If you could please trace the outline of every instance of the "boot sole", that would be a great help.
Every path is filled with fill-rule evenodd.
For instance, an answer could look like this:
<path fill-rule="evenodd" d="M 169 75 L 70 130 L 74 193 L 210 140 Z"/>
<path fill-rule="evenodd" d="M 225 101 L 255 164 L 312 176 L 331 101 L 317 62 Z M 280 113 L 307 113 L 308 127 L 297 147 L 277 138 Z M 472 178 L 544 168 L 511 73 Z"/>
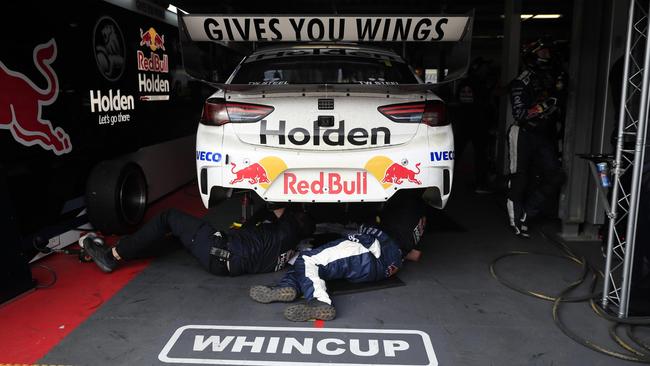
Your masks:
<path fill-rule="evenodd" d="M 266 286 L 253 286 L 249 292 L 249 296 L 254 300 L 261 303 L 282 302 L 290 302 L 295 300 L 297 296 L 297 293 L 295 289 L 290 287 L 279 287 L 273 288 Z"/>
<path fill-rule="evenodd" d="M 108 273 L 112 273 L 113 269 L 97 257 L 102 255 L 95 246 L 96 244 L 91 241 L 90 243 L 86 244 L 84 239 L 84 246 L 82 247 L 86 254 L 90 256 L 94 262 L 103 272 Z M 89 238 L 85 239 L 89 241 Z"/>
<path fill-rule="evenodd" d="M 333 320 L 336 316 L 336 309 L 332 306 L 323 306 L 311 307 L 306 304 L 301 304 L 299 305 L 291 306 L 284 310 L 284 314 L 285 318 L 291 321 L 297 322 L 301 322 L 308 321 L 313 319 L 322 320 Z"/>

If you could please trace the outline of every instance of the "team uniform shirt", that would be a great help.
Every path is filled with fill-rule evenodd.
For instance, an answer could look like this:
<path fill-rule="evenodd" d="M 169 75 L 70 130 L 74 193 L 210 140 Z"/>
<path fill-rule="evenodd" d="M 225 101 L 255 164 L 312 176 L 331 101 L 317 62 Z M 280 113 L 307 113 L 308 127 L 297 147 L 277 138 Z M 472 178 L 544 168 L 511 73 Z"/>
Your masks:
<path fill-rule="evenodd" d="M 243 273 L 263 273 L 277 271 L 283 268 L 292 256 L 295 248 L 301 238 L 299 231 L 299 224 L 292 213 L 288 210 L 278 219 L 273 215 L 263 220 L 250 223 L 239 229 L 229 229 L 226 233 L 228 244 L 228 249 L 231 253 L 230 265 L 230 274 L 234 276 Z"/>
<path fill-rule="evenodd" d="M 563 73 L 555 77 L 550 71 L 546 72 L 540 71 L 536 72 L 526 69 L 519 74 L 510 84 L 510 96 L 513 116 L 516 122 L 520 127 L 525 128 L 532 132 L 548 132 L 552 136 L 552 131 L 556 126 L 548 120 L 556 110 L 556 106 L 550 102 L 551 98 L 558 98 L 565 87 L 562 84 Z"/>
<path fill-rule="evenodd" d="M 372 282 L 387 278 L 395 274 L 402 266 L 402 254 L 400 248 L 386 233 L 375 227 L 361 227 L 359 233 L 333 241 L 299 255 L 293 266 L 279 283 L 278 287 L 292 287 L 309 301 L 314 298 L 331 305 L 331 300 L 328 295 L 325 280 L 345 279 L 351 282 Z"/>

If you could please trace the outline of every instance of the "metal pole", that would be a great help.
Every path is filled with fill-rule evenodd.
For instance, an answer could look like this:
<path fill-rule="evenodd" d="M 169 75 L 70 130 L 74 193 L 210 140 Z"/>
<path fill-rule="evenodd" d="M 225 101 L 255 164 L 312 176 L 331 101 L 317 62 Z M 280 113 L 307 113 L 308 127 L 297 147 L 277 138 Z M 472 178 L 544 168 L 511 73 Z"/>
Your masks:
<path fill-rule="evenodd" d="M 650 40 L 650 27 L 647 27 L 645 43 L 643 80 L 642 85 L 642 91 L 639 109 L 639 118 L 637 127 L 637 131 L 634 163 L 632 175 L 632 183 L 630 193 L 630 204 L 626 235 L 625 261 L 624 263 L 623 282 L 621 296 L 621 305 L 619 308 L 619 317 L 627 317 L 628 313 L 629 295 L 630 285 L 633 266 L 634 253 L 636 234 L 636 226 L 638 219 L 638 210 L 640 191 L 640 183 L 644 158 L 646 130 L 648 115 L 648 98 L 650 74 Z"/>
<path fill-rule="evenodd" d="M 607 252 L 602 299 L 602 304 L 603 308 L 607 307 L 609 297 L 610 287 L 611 266 L 613 251 L 613 244 L 615 232 L 615 226 L 618 214 L 618 195 L 620 183 L 622 151 L 625 126 L 627 90 L 629 73 L 629 64 L 634 18 L 634 12 L 635 0 L 630 0 L 630 6 L 628 20 L 627 36 L 624 61 L 624 70 L 619 112 L 618 135 L 614 168 L 614 174 L 611 204 L 608 236 L 607 245 Z"/>
<path fill-rule="evenodd" d="M 516 78 L 519 72 L 521 20 L 521 15 L 522 0 L 504 0 L 504 36 L 502 44 L 500 85 L 506 88 L 512 79 Z M 510 99 L 507 94 L 500 96 L 499 107 L 499 119 L 497 137 L 497 159 L 496 163 L 498 171 L 504 174 L 508 174 L 507 135 L 508 128 L 514 121 L 511 111 Z"/>

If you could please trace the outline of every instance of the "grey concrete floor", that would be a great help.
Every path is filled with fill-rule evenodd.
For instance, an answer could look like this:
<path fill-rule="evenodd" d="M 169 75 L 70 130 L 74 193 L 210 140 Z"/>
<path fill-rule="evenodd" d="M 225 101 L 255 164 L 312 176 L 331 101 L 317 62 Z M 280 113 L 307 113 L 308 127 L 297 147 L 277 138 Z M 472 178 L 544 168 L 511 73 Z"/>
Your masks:
<path fill-rule="evenodd" d="M 516 293 L 497 282 L 489 273 L 488 266 L 495 257 L 509 250 L 525 250 L 553 253 L 559 252 L 536 232 L 529 241 L 514 237 L 507 228 L 505 214 L 499 206 L 497 195 L 476 195 L 460 186 L 444 212 L 466 230 L 446 230 L 442 228 L 426 234 L 424 241 L 424 257 L 420 262 L 408 264 L 398 275 L 407 285 L 375 291 L 333 297 L 338 313 L 337 319 L 326 323 L 325 328 L 398 329 L 419 330 L 429 334 L 439 365 L 621 365 L 627 363 L 591 351 L 567 338 L 552 322 L 551 304 Z M 282 273 L 225 278 L 216 278 L 203 271 L 187 253 L 179 251 L 158 259 L 40 361 L 46 364 L 97 365 L 159 365 L 158 354 L 177 328 L 191 324 L 214 325 L 297 326 L 284 320 L 282 314 L 285 304 L 257 305 L 246 296 L 251 285 L 272 283 L 281 277 Z M 504 259 L 497 268 L 503 276 L 527 288 L 555 294 L 578 276 L 579 268 L 566 260 L 540 256 Z M 565 304 L 561 314 L 578 334 L 616 350 L 607 333 L 607 323 L 594 315 L 587 304 Z M 579 243 L 572 246 L 598 260 L 599 246 L 595 243 Z M 229 210 L 237 212 L 237 206 Z"/>

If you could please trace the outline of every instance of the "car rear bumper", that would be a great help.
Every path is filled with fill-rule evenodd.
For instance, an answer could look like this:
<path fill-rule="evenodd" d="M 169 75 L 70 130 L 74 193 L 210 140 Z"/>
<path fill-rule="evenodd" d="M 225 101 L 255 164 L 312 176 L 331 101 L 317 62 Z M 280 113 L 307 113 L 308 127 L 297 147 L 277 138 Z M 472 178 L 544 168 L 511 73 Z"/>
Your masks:
<path fill-rule="evenodd" d="M 449 198 L 453 178 L 454 156 L 453 135 L 450 126 L 438 127 L 420 126 L 413 139 L 403 144 L 354 150 L 332 151 L 298 151 L 284 148 L 251 146 L 238 140 L 229 130 L 229 126 L 214 127 L 201 125 L 197 134 L 197 172 L 202 200 L 207 208 L 212 187 L 252 190 L 265 200 L 272 202 L 374 202 L 388 201 L 398 190 L 409 189 L 436 188 L 428 191 L 433 205 L 443 207 Z"/>

